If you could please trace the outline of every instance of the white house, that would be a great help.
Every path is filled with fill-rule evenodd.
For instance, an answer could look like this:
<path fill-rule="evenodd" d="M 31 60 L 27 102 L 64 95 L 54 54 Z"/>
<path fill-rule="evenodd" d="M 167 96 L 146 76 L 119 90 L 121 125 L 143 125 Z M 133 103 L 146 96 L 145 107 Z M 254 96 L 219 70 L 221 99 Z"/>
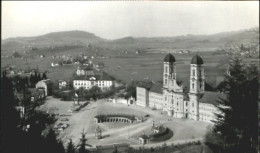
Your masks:
<path fill-rule="evenodd" d="M 36 89 L 44 91 L 44 96 L 46 96 L 50 95 L 50 92 L 52 84 L 50 80 L 51 79 L 46 79 L 48 80 L 43 80 L 39 81 L 36 85 Z"/>
<path fill-rule="evenodd" d="M 67 86 L 67 82 L 64 80 L 59 80 L 59 89 L 65 88 Z"/>
<path fill-rule="evenodd" d="M 76 89 L 78 89 L 82 87 L 86 89 L 89 89 L 93 87 L 93 86 L 97 86 L 101 88 L 103 91 L 103 89 L 107 89 L 113 86 L 114 82 L 108 75 L 103 74 L 101 75 L 90 75 L 80 76 L 76 76 L 73 81 L 73 87 Z"/>

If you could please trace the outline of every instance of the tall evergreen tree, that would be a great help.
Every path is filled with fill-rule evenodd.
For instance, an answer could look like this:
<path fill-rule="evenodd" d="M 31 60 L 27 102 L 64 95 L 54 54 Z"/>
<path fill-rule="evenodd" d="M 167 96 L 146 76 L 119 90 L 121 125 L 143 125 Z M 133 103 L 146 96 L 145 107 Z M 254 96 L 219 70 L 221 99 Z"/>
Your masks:
<path fill-rule="evenodd" d="M 36 71 L 33 78 L 34 86 L 35 86 L 38 81 L 37 77 L 38 75 Z"/>
<path fill-rule="evenodd" d="M 86 140 L 85 135 L 84 130 L 83 129 L 81 140 L 80 138 L 80 146 L 78 150 L 78 153 L 88 153 L 88 152 L 85 147 L 86 145 L 87 138 Z"/>
<path fill-rule="evenodd" d="M 214 129 L 215 134 L 220 138 L 222 142 L 221 146 L 223 150 L 222 152 L 231 153 L 229 152 L 249 153 L 253 153 L 257 152 L 256 148 L 257 148 L 257 116 L 258 86 L 258 74 L 257 67 L 253 65 L 247 66 L 244 65 L 242 60 L 236 57 L 230 65 L 230 75 L 226 76 L 224 91 L 226 94 L 226 99 L 220 99 L 218 108 L 221 113 L 216 114 L 217 118 Z"/>
<path fill-rule="evenodd" d="M 75 147 L 72 141 L 72 139 L 70 139 L 70 140 L 67 147 L 67 153 L 75 153 L 76 151 L 75 152 Z"/>
<path fill-rule="evenodd" d="M 18 147 L 22 147 L 23 142 L 21 142 L 21 131 L 16 127 L 18 126 L 20 121 L 19 118 L 19 112 L 14 108 L 17 104 L 17 102 L 14 97 L 13 90 L 13 86 L 11 80 L 5 76 L 3 76 L 1 82 L 1 132 L 1 152 L 21 152 Z"/>
<path fill-rule="evenodd" d="M 47 78 L 47 76 L 45 72 L 42 74 L 42 80 L 46 80 Z"/>
<path fill-rule="evenodd" d="M 40 74 L 41 73 L 38 73 L 37 78 L 37 82 L 36 83 L 42 80 L 42 78 Z"/>
<path fill-rule="evenodd" d="M 45 141 L 46 143 L 46 150 L 47 148 L 46 152 L 61 153 L 65 153 L 64 147 L 63 146 L 61 142 L 56 139 L 56 136 L 54 131 L 52 130 L 50 130 L 47 136 Z"/>
<path fill-rule="evenodd" d="M 30 83 L 30 87 L 33 87 L 34 85 L 34 75 L 31 74 L 29 79 Z"/>

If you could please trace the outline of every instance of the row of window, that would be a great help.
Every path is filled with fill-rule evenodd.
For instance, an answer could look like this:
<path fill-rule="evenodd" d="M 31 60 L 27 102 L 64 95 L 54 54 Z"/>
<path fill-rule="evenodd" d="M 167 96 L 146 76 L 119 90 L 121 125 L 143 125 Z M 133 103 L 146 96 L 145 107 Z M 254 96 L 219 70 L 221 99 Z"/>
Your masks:
<path fill-rule="evenodd" d="M 212 117 L 212 115 L 204 113 L 200 113 L 200 116 L 204 117 L 202 116 L 207 117 Z"/>
<path fill-rule="evenodd" d="M 216 110 L 212 108 L 210 108 L 200 107 L 200 110 L 208 111 L 213 112 Z"/>

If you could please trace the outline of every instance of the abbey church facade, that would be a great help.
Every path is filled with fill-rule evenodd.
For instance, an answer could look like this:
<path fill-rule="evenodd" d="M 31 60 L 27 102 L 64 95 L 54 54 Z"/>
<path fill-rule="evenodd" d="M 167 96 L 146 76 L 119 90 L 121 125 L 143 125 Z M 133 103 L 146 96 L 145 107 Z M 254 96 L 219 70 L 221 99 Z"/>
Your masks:
<path fill-rule="evenodd" d="M 137 97 L 136 104 L 140 106 L 153 108 L 160 109 L 167 112 L 168 116 L 179 118 L 187 118 L 195 120 L 199 120 L 208 122 L 212 122 L 215 118 L 215 113 L 218 111 L 216 106 L 218 98 L 223 96 L 222 93 L 205 91 L 205 76 L 203 64 L 204 64 L 203 59 L 197 55 L 192 58 L 190 66 L 189 91 L 185 92 L 182 84 L 177 81 L 177 77 L 176 62 L 175 58 L 172 54 L 168 54 L 164 59 L 163 84 L 155 84 L 149 89 L 141 87 L 137 87 Z"/>

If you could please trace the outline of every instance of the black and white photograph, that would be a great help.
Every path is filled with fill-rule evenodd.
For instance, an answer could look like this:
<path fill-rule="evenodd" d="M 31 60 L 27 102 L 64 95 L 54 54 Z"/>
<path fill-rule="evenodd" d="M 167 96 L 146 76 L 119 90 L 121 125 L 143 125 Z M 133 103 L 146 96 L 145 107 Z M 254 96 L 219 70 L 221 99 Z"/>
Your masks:
<path fill-rule="evenodd" d="M 0 153 L 259 153 L 260 124 L 259 37 L 259 1 L 1 1 L 1 126 L 0 131 L 1 135 L 0 148 Z"/>

